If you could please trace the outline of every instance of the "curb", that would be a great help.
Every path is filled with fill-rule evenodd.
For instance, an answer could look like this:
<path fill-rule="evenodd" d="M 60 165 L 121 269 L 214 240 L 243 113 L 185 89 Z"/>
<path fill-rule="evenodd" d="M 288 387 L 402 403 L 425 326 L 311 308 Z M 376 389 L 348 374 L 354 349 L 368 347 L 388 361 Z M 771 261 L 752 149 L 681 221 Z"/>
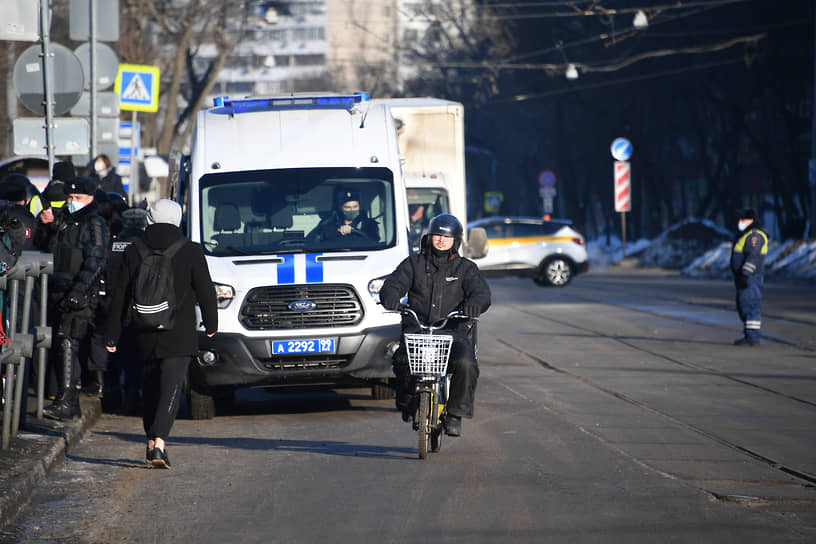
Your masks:
<path fill-rule="evenodd" d="M 36 488 L 65 457 L 68 452 L 78 443 L 101 415 L 101 403 L 98 399 L 82 396 L 80 400 L 82 416 L 78 421 L 64 422 L 34 419 L 35 410 L 31 410 L 33 399 L 29 398 L 29 408 L 26 427 L 20 430 L 17 436 L 11 439 L 8 450 L 0 450 L 0 528 L 12 522 L 28 502 Z"/>

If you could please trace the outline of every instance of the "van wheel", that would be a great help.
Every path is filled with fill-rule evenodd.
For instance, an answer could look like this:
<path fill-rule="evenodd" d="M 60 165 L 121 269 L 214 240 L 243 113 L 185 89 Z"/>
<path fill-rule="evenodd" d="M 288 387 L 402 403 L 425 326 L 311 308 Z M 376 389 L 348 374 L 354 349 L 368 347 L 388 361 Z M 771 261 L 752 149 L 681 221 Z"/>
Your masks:
<path fill-rule="evenodd" d="M 212 419 L 215 415 L 215 399 L 211 394 L 200 391 L 193 386 L 191 386 L 189 392 L 190 415 L 192 420 L 201 420 Z"/>
<path fill-rule="evenodd" d="M 384 382 L 380 382 L 376 383 L 371 386 L 371 395 L 374 400 L 389 400 L 395 398 L 395 392 L 393 388 L 389 385 L 389 380 L 385 380 Z"/>
<path fill-rule="evenodd" d="M 572 278 L 572 267 L 564 258 L 556 257 L 543 263 L 540 267 L 537 274 L 534 278 L 535 283 L 541 286 L 551 286 L 562 287 L 568 284 Z"/>

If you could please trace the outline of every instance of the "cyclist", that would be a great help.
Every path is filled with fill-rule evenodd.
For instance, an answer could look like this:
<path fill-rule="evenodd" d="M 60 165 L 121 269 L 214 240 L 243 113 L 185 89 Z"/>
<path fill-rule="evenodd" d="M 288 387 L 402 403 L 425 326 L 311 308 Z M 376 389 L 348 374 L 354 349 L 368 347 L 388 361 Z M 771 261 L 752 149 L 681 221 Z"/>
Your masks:
<path fill-rule="evenodd" d="M 451 214 L 441 214 L 431 220 L 428 233 L 424 238 L 420 252 L 405 259 L 384 283 L 380 292 L 380 298 L 385 309 L 398 310 L 402 298 L 407 292 L 409 305 L 424 323 L 433 323 L 459 307 L 469 317 L 476 318 L 490 307 L 490 290 L 477 266 L 471 261 L 458 255 L 463 235 L 462 224 Z M 468 336 L 471 324 L 465 320 L 450 320 L 443 332 L 454 336 L 447 372 L 452 375 L 445 426 L 446 435 L 457 436 L 461 435 L 461 417 L 472 418 L 474 399 L 479 373 L 474 347 Z M 408 422 L 416 408 L 413 404 L 415 387 L 409 371 L 405 348 L 402 344 L 394 356 L 394 368 L 397 389 L 396 404 L 403 413 L 403 419 Z M 417 325 L 408 318 L 403 321 L 403 330 L 408 333 L 421 331 Z"/>

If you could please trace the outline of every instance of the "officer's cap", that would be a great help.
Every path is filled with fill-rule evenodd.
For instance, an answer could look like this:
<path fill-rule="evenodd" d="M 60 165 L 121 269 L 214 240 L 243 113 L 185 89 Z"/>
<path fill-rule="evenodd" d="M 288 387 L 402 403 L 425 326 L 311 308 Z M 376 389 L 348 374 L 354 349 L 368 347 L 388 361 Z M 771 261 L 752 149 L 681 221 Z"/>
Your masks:
<path fill-rule="evenodd" d="M 65 183 L 65 191 L 66 195 L 74 194 L 95 195 L 96 191 L 96 184 L 92 179 L 81 177 L 73 177 Z"/>
<path fill-rule="evenodd" d="M 756 220 L 756 215 L 754 210 L 750 208 L 747 208 L 740 211 L 739 214 L 738 219 L 743 220 Z"/>

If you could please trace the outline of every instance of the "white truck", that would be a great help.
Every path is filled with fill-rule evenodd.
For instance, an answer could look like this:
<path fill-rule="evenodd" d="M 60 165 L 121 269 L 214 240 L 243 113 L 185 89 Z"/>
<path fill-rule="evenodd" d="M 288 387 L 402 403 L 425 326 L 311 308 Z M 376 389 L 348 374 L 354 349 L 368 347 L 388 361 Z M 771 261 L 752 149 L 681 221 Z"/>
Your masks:
<path fill-rule="evenodd" d="M 370 383 L 376 399 L 392 394 L 385 381 L 393 375 L 391 358 L 400 336 L 399 315 L 385 312 L 378 300 L 380 284 L 410 252 L 406 195 L 393 120 L 389 108 L 361 93 L 350 95 L 298 95 L 275 98 L 233 100 L 217 99 L 214 107 L 198 113 L 190 156 L 181 159 L 176 195 L 184 207 L 187 235 L 203 246 L 219 300 L 219 332 L 211 339 L 200 333 L 200 354 L 190 371 L 190 399 L 192 416 L 198 420 L 214 416 L 216 398 L 231 395 L 237 388 L 316 384 Z M 351 216 L 358 210 L 348 229 L 342 227 Z"/>
<path fill-rule="evenodd" d="M 464 107 L 461 103 L 435 98 L 404 98 L 400 99 L 382 99 L 375 102 L 386 104 L 391 111 L 396 123 L 398 142 L 409 207 L 410 235 L 413 249 L 417 250 L 422 234 L 426 233 L 429 220 L 440 213 L 452 213 L 465 227 L 467 223 L 464 124 Z"/>

